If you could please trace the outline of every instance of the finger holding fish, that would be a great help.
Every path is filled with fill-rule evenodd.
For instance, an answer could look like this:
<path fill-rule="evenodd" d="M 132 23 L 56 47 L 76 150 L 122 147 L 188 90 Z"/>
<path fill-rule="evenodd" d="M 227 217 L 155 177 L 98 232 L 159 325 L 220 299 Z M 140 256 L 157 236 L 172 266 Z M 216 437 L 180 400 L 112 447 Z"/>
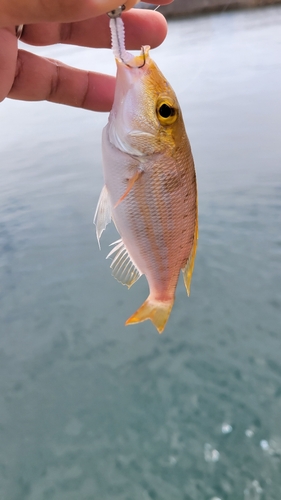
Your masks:
<path fill-rule="evenodd" d="M 46 1 L 38 0 L 7 0 L 0 0 L 0 10 L 1 14 L 0 23 L 0 27 L 6 27 L 10 25 L 16 26 L 22 24 L 30 24 L 46 22 L 55 23 L 59 22 L 63 23 L 80 21 L 105 14 L 110 11 L 117 8 L 121 3 L 116 0 L 78 0 L 50 0 Z M 131 9 L 137 2 L 137 0 L 127 0 L 124 2 L 127 10 Z M 156 4 L 163 4 L 171 3 L 171 0 L 161 0 Z M 154 0 L 149 3 L 154 3 Z"/>
<path fill-rule="evenodd" d="M 99 16 L 84 20 L 70 23 L 47 23 L 45 22 L 25 25 L 21 41 L 33 45 L 50 45 L 58 43 L 88 47 L 93 48 L 111 48 L 111 37 L 109 29 L 109 21 L 107 13 Z M 132 9 L 122 14 L 126 32 L 126 40 L 127 48 L 131 50 L 135 49 L 139 49 L 141 45 L 149 44 L 152 47 L 156 47 L 162 43 L 165 38 L 167 31 L 167 23 L 163 15 L 156 11 L 143 9 Z"/>
<path fill-rule="evenodd" d="M 52 1 L 43 3 L 35 0 L 32 4 L 24 3 L 24 12 L 22 2 L 5 2 L 1 11 L 2 15 L 1 20 L 5 28 L 0 29 L 0 34 L 3 43 L 0 52 L 0 60 L 2 69 L 0 87 L 0 101 L 7 97 L 14 99 L 33 101 L 38 100 L 46 100 L 96 111 L 107 111 L 111 109 L 114 95 L 115 79 L 108 75 L 83 70 L 67 66 L 60 61 L 38 56 L 27 50 L 18 49 L 16 36 L 15 25 L 25 23 L 21 37 L 21 42 L 39 46 L 60 43 L 89 47 L 104 48 L 110 47 L 110 36 L 107 11 L 118 6 L 117 2 L 103 0 L 87 2 L 91 11 L 85 14 L 85 2 L 56 2 Z M 124 14 L 127 32 L 127 42 L 130 49 L 138 48 L 148 40 L 152 46 L 157 46 L 164 40 L 167 30 L 167 23 L 161 14 L 149 10 L 131 9 Z M 13 11 L 20 17 L 13 18 Z M 162 4 L 167 0 L 161 0 Z M 62 22 L 58 22 L 61 16 Z M 127 7 L 131 6 L 126 2 Z"/>

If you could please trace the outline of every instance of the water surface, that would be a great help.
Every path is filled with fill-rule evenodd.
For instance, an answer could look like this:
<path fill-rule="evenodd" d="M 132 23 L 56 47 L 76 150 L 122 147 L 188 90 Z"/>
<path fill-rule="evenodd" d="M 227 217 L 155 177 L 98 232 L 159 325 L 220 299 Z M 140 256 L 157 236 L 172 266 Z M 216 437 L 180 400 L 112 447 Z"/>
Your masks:
<path fill-rule="evenodd" d="M 181 103 L 196 162 L 199 189 L 200 239 L 190 299 L 180 279 L 174 309 L 164 334 L 160 337 L 149 322 L 125 329 L 124 322 L 147 296 L 147 285 L 144 277 L 129 291 L 112 278 L 106 257 L 109 244 L 117 238 L 112 227 L 105 232 L 99 252 L 92 221 L 102 182 L 100 135 L 108 116 L 51 104 L 6 101 L 0 105 L 1 144 L 0 208 L 0 498 L 12 500 L 281 500 L 281 135 L 281 8 L 275 8 L 218 14 L 170 23 L 167 41 L 151 54 L 175 89 Z M 80 67 L 115 73 L 111 52 L 59 46 L 35 51 Z"/>

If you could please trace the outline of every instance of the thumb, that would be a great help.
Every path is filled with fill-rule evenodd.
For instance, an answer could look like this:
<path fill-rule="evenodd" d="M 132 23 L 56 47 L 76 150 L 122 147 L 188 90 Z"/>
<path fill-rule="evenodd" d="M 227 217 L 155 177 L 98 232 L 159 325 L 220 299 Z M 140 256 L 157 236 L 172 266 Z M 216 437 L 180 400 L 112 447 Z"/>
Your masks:
<path fill-rule="evenodd" d="M 12 86 L 14 81 L 14 77 L 16 69 L 17 53 L 17 42 L 13 33 L 5 29 L 0 29 L 0 66 L 1 70 L 0 87 L 0 102 L 6 97 L 10 90 Z"/>
<path fill-rule="evenodd" d="M 0 7 L 1 17 L 0 26 L 4 27 L 10 25 L 31 24 L 41 22 L 73 22 L 95 17 L 115 9 L 121 4 L 120 0 L 59 0 L 23 0 L 0 0 Z M 124 2 L 127 10 L 137 3 L 137 0 L 128 0 Z"/>

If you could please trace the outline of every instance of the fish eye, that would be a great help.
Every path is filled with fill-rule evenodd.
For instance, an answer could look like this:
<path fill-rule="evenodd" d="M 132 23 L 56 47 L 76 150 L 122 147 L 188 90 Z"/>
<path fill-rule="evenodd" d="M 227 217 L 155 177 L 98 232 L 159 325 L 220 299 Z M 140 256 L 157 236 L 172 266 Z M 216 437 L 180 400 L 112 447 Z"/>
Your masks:
<path fill-rule="evenodd" d="M 174 123 L 177 118 L 177 109 L 167 100 L 161 100 L 158 104 L 156 110 L 158 119 L 162 125 L 169 125 L 173 123 Z"/>
<path fill-rule="evenodd" d="M 164 104 L 161 105 L 159 109 L 159 115 L 163 118 L 169 118 L 169 117 L 174 115 L 175 113 L 175 109 L 164 103 Z"/>

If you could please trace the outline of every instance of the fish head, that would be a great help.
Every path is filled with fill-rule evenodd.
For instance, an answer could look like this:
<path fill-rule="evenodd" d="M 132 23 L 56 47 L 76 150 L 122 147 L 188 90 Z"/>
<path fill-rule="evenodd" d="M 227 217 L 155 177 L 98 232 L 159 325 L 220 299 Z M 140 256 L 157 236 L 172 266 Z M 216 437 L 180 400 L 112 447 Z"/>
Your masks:
<path fill-rule="evenodd" d="M 150 46 L 144 46 L 140 55 L 131 58 L 127 64 L 116 58 L 117 72 L 116 86 L 113 106 L 109 119 L 109 141 L 122 152 L 140 157 L 172 149 L 183 136 L 185 132 L 181 111 L 175 94 L 172 88 L 149 55 Z"/>

